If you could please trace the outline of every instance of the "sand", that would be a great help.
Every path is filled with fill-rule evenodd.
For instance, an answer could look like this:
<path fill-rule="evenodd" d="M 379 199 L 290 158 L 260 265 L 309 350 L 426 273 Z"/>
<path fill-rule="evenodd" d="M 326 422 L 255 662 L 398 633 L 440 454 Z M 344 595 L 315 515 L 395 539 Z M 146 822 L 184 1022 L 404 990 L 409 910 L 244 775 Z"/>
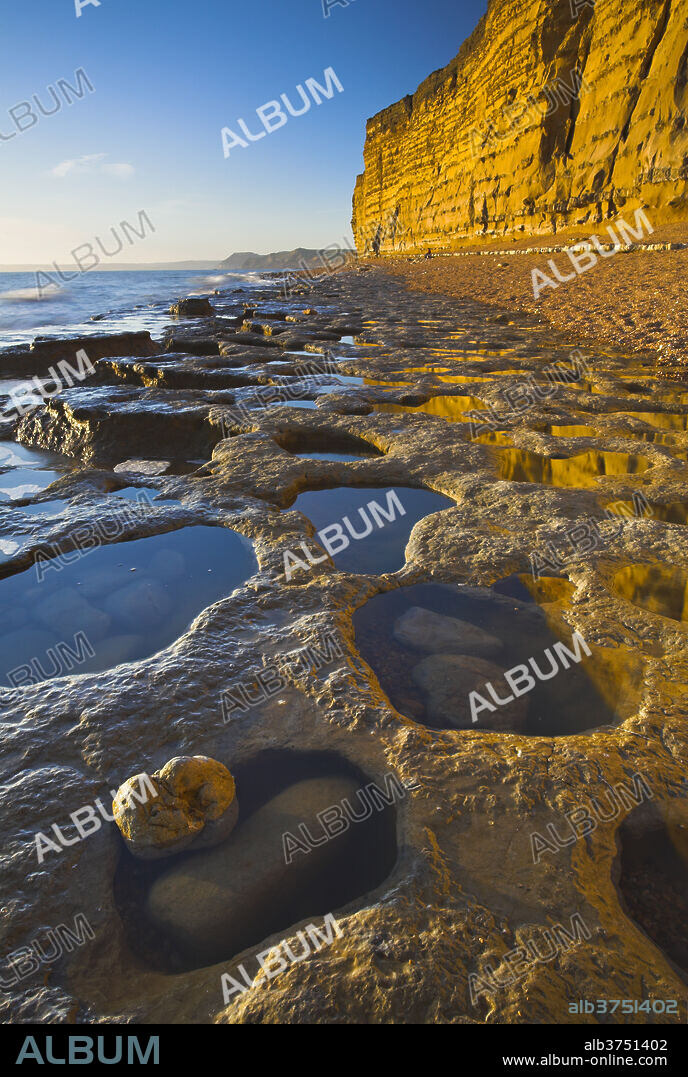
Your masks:
<path fill-rule="evenodd" d="M 547 262 L 552 257 L 564 277 L 574 271 L 566 253 L 504 255 L 485 253 L 438 255 L 429 260 L 402 255 L 369 260 L 386 271 L 403 279 L 411 289 L 481 300 L 501 310 L 517 310 L 537 315 L 579 342 L 626 351 L 652 352 L 665 377 L 688 379 L 688 317 L 686 313 L 686 278 L 688 274 L 688 250 L 621 252 L 608 259 L 599 258 L 595 266 L 556 289 L 546 288 L 536 300 L 533 293 L 532 270 L 539 269 L 551 275 Z M 578 229 L 575 234 L 515 240 L 504 238 L 481 243 L 480 250 L 554 246 L 590 238 Z M 656 230 L 648 242 L 688 242 L 688 226 L 679 225 Z M 598 232 L 601 242 L 608 239 L 602 227 Z"/>

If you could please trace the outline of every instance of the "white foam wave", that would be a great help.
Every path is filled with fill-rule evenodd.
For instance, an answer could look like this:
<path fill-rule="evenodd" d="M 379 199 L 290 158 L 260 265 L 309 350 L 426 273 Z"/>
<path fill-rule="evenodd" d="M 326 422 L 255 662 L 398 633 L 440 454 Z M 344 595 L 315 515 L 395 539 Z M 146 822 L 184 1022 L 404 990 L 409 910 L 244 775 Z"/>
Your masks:
<path fill-rule="evenodd" d="M 0 293 L 0 300 L 28 302 L 39 302 L 48 296 L 40 295 L 35 286 L 30 288 L 23 288 L 11 290 Z"/>

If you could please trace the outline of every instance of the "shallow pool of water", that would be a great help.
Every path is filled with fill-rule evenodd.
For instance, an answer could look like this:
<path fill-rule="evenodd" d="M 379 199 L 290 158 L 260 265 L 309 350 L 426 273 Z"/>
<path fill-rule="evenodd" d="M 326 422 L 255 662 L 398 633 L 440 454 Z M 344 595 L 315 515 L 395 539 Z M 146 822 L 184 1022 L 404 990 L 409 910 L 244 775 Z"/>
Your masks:
<path fill-rule="evenodd" d="M 61 476 L 61 472 L 46 470 L 37 470 L 19 468 L 0 474 L 0 501 L 14 501 L 29 497 L 42 491 Z"/>
<path fill-rule="evenodd" d="M 660 430 L 675 431 L 683 431 L 688 429 L 688 415 L 679 413 L 665 412 L 639 411 L 619 413 L 627 417 L 641 421 Z"/>
<path fill-rule="evenodd" d="M 397 486 L 393 488 L 397 501 L 388 501 L 389 487 L 344 487 L 306 492 L 298 496 L 291 508 L 302 513 L 309 518 L 318 532 L 324 529 L 335 528 L 328 535 L 334 547 L 347 543 L 341 551 L 332 555 L 336 567 L 339 571 L 372 574 L 395 572 L 405 565 L 405 551 L 413 526 L 427 515 L 456 505 L 453 500 L 431 490 Z M 338 525 L 344 538 L 336 539 Z"/>
<path fill-rule="evenodd" d="M 0 580 L 0 685 L 18 687 L 53 677 L 99 671 L 152 655 L 180 637 L 198 613 L 242 585 L 256 570 L 256 561 L 251 544 L 236 532 L 222 527 L 193 526 L 138 540 L 101 545 L 84 551 L 80 558 L 77 551 L 64 552 L 63 558 L 41 559 L 31 569 Z M 93 541 L 100 541 L 94 529 Z"/>
<path fill-rule="evenodd" d="M 21 506 L 16 510 L 22 513 L 30 515 L 37 515 L 56 516 L 61 514 L 70 508 L 71 503 L 68 500 L 54 500 L 46 501 Z M 3 522 L 0 516 L 0 524 Z"/>
<path fill-rule="evenodd" d="M 591 657 L 583 655 L 580 665 L 570 659 L 568 669 L 553 648 L 560 643 L 575 653 L 572 637 L 554 635 L 544 614 L 522 584 L 514 586 L 513 577 L 491 589 L 465 588 L 456 585 L 420 584 L 376 595 L 354 614 L 356 645 L 397 712 L 435 729 L 491 730 L 553 736 L 585 732 L 615 722 L 615 713 L 589 675 L 602 667 L 601 649 L 591 646 Z M 532 674 L 531 657 L 542 674 L 551 674 L 546 681 L 533 677 L 536 685 L 513 703 L 497 704 L 486 685 L 491 682 L 501 700 L 507 699 L 507 685 L 498 683 L 499 674 L 523 664 Z M 475 690 L 493 707 L 492 712 L 475 699 L 478 722 L 473 722 L 469 694 Z M 621 698 L 638 672 L 619 680 L 617 698 Z M 552 675 L 552 663 L 544 653 L 549 649 L 558 671 Z"/>
<path fill-rule="evenodd" d="M 475 443 L 505 447 L 513 446 L 513 441 L 511 435 L 503 431 L 496 431 L 488 430 L 473 437 L 472 439 Z"/>
<path fill-rule="evenodd" d="M 59 454 L 9 441 L 1 441 L 0 446 L 0 501 L 11 501 L 29 497 L 45 489 L 65 472 L 73 467 L 74 463 L 69 457 Z"/>
<path fill-rule="evenodd" d="M 612 579 L 613 588 L 621 597 L 635 605 L 654 613 L 678 621 L 688 621 L 688 572 L 683 569 L 669 565 L 653 565 L 631 564 L 616 572 Z"/>
<path fill-rule="evenodd" d="M 447 395 L 443 396 L 432 397 L 425 403 L 418 406 L 409 406 L 398 404 L 375 403 L 372 410 L 381 412 L 418 414 L 423 413 L 437 416 L 452 422 L 459 421 L 468 421 L 465 416 L 466 411 L 485 410 L 485 404 L 477 398 L 470 396 Z"/>
<path fill-rule="evenodd" d="M 491 381 L 491 375 L 485 376 L 450 375 L 449 375 L 439 375 L 438 380 L 443 383 L 457 384 L 476 383 L 483 383 Z"/>
<path fill-rule="evenodd" d="M 602 435 L 600 431 L 594 427 L 587 425 L 564 425 L 550 424 L 545 426 L 544 432 L 551 436 L 567 438 L 582 437 L 601 437 Z"/>
<path fill-rule="evenodd" d="M 222 759 L 234 775 L 240 820 L 226 841 L 210 849 L 185 852 L 158 861 L 137 860 L 121 845 L 121 856 L 114 880 L 114 897 L 131 949 L 146 966 L 170 974 L 227 961 L 226 971 L 243 982 L 240 972 L 229 963 L 233 955 L 255 947 L 243 960 L 251 980 L 259 970 L 254 954 L 266 948 L 261 941 L 279 931 L 284 938 L 293 934 L 289 926 L 308 918 L 321 928 L 323 917 L 379 886 L 392 869 L 397 855 L 395 802 L 410 796 L 401 785 L 389 787 L 381 781 L 382 799 L 371 792 L 371 778 L 334 752 L 300 752 L 270 749 L 236 767 L 232 758 Z M 340 805 L 345 828 L 328 839 L 316 812 Z M 303 847 L 290 857 L 284 852 L 284 833 L 295 835 Z M 293 955 L 298 957 L 308 948 L 307 936 L 299 936 Z M 167 896 L 176 892 L 180 903 L 166 901 Z M 313 847 L 304 844 L 304 832 L 312 839 Z"/>
<path fill-rule="evenodd" d="M 663 952 L 688 984 L 688 944 L 685 927 L 688 919 L 688 815 L 685 798 L 662 803 L 645 803 L 633 810 L 620 826 L 617 841 L 619 852 L 614 868 L 614 874 L 625 911 Z M 654 1013 L 662 1013 L 657 1004 Z"/>
<path fill-rule="evenodd" d="M 528 450 L 509 448 L 499 451 L 499 476 L 501 480 L 544 484 L 562 487 L 592 488 L 596 486 L 598 477 L 608 475 L 640 474 L 652 466 L 646 458 L 632 454 L 596 451 L 592 451 L 567 458 L 548 457 Z"/>
<path fill-rule="evenodd" d="M 688 524 L 688 502 L 674 502 L 663 504 L 649 502 L 649 511 L 639 513 L 649 519 L 661 522 L 684 525 Z M 612 514 L 627 517 L 639 514 L 636 507 L 632 501 L 618 501 L 607 506 Z"/>
<path fill-rule="evenodd" d="M 110 497 L 124 499 L 137 502 L 145 506 L 150 504 L 154 507 L 157 505 L 178 505 L 181 503 L 176 499 L 166 499 L 157 488 L 141 487 L 125 487 L 111 492 Z"/>
<path fill-rule="evenodd" d="M 450 373 L 451 367 L 432 364 L 423 364 L 425 365 L 405 367 L 401 370 L 391 372 L 392 376 L 405 376 L 416 373 L 425 374 L 433 374 Z"/>

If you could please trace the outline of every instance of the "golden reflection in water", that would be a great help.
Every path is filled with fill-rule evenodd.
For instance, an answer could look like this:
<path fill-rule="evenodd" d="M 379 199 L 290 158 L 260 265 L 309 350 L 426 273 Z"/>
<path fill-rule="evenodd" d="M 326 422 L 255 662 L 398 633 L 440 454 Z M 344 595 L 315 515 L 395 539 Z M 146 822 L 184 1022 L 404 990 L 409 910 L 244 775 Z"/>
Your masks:
<path fill-rule="evenodd" d="M 602 436 L 601 432 L 594 427 L 583 425 L 572 425 L 568 426 L 562 425 L 549 425 L 545 427 L 545 432 L 552 436 L 559 437 L 598 437 Z"/>
<path fill-rule="evenodd" d="M 518 577 L 540 607 L 550 603 L 566 604 L 573 594 L 575 587 L 567 578 L 547 577 L 539 577 L 536 581 L 532 575 L 523 574 Z"/>
<path fill-rule="evenodd" d="M 650 462 L 641 456 L 622 453 L 592 451 L 563 459 L 553 459 L 531 451 L 513 448 L 500 452 L 499 477 L 507 481 L 539 483 L 562 487 L 594 488 L 597 484 L 597 477 L 604 475 L 641 474 L 650 466 Z"/>
<path fill-rule="evenodd" d="M 622 720 L 636 712 L 641 702 L 641 697 L 645 660 L 635 649 L 623 644 L 608 646 L 589 644 L 593 656 L 583 660 L 583 668 L 611 711 Z M 534 580 L 531 575 L 522 574 L 519 578 L 545 613 L 548 625 L 554 634 L 567 645 L 573 631 L 567 623 L 564 613 L 575 590 L 574 584 L 566 578 L 544 577 Z"/>
<path fill-rule="evenodd" d="M 676 444 L 676 435 L 658 433 L 646 431 L 634 432 L 619 429 L 618 434 L 620 436 L 644 441 L 648 443 L 664 445 L 673 448 Z"/>
<path fill-rule="evenodd" d="M 688 573 L 682 569 L 667 565 L 653 565 L 631 564 L 615 573 L 612 579 L 613 587 L 620 596 L 633 604 L 649 611 L 677 621 L 688 621 Z"/>
<path fill-rule="evenodd" d="M 586 672 L 609 707 L 619 718 L 624 719 L 637 712 L 641 703 L 645 663 L 645 658 L 635 649 L 623 643 L 612 647 L 607 647 L 592 645 L 593 658 L 588 659 Z"/>
<path fill-rule="evenodd" d="M 665 504 L 650 503 L 652 514 L 646 518 L 662 522 L 688 525 L 688 503 L 674 502 Z M 615 515 L 624 516 L 628 518 L 635 515 L 635 507 L 632 501 L 618 501 L 606 506 Z"/>
<path fill-rule="evenodd" d="M 378 380 L 367 378 L 363 378 L 363 385 L 368 386 L 380 386 L 388 388 L 396 388 L 409 387 L 415 383 L 407 381 Z"/>
<path fill-rule="evenodd" d="M 413 367 L 408 367 L 391 372 L 392 376 L 407 376 L 414 373 L 435 374 L 446 373 L 450 372 L 451 368 L 446 366 L 440 366 L 432 364 L 427 364 L 419 366 Z"/>
<path fill-rule="evenodd" d="M 661 430 L 684 430 L 688 429 L 688 415 L 668 412 L 625 412 L 624 414 L 632 418 L 637 419 Z"/>
<path fill-rule="evenodd" d="M 501 431 L 487 431 L 472 438 L 473 442 L 481 444 L 500 446 L 505 447 L 512 446 L 513 442 L 511 437 L 508 433 Z"/>
<path fill-rule="evenodd" d="M 423 413 L 435 415 L 450 421 L 466 421 L 463 414 L 467 411 L 484 410 L 486 406 L 478 398 L 467 396 L 448 396 L 431 397 L 425 404 L 415 407 L 396 404 L 381 403 L 373 405 L 373 411 L 400 413 Z"/>
<path fill-rule="evenodd" d="M 496 376 L 512 376 L 519 375 L 525 377 L 527 377 L 534 372 L 528 367 L 520 366 L 507 369 L 502 369 L 485 371 L 485 376 L 489 375 L 490 378 Z"/>
<path fill-rule="evenodd" d="M 460 384 L 464 383 L 479 382 L 483 383 L 489 381 L 491 377 L 479 376 L 453 375 L 447 376 L 439 376 L 438 381 L 445 383 Z"/>
<path fill-rule="evenodd" d="M 431 355 L 435 356 L 441 359 L 454 360 L 459 356 L 466 362 L 474 361 L 478 362 L 490 358 L 501 358 L 505 356 L 513 356 L 512 349 L 487 350 L 483 349 L 470 350 L 457 348 L 451 349 L 445 347 L 443 348 L 435 348 L 429 349 Z"/>

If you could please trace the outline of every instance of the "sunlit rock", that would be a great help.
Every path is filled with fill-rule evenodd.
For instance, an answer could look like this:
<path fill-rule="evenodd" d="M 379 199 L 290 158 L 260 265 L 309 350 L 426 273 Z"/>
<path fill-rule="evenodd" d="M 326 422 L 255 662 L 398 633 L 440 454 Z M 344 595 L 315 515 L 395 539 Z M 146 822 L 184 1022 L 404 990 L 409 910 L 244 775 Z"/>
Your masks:
<path fill-rule="evenodd" d="M 118 790 L 113 803 L 115 820 L 130 851 L 139 859 L 154 859 L 167 856 L 189 847 L 209 847 L 227 839 L 238 819 L 238 807 L 233 776 L 223 764 L 204 756 L 180 756 L 172 759 L 158 772 L 151 775 L 136 775 L 125 782 Z"/>

